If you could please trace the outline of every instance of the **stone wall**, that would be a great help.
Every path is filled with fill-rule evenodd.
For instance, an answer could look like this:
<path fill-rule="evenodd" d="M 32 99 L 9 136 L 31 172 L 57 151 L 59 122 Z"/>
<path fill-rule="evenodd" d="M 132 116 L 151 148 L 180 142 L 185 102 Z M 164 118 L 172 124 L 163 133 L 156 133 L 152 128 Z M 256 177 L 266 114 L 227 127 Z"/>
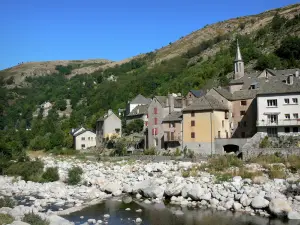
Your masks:
<path fill-rule="evenodd" d="M 300 148 L 295 147 L 293 148 L 250 148 L 243 152 L 243 159 L 246 160 L 256 157 L 260 155 L 271 155 L 277 153 L 279 153 L 281 156 L 286 157 L 290 155 L 300 155 Z"/>
<path fill-rule="evenodd" d="M 196 156 L 192 159 L 190 158 L 186 158 L 182 156 L 170 156 L 152 155 L 132 155 L 128 156 L 112 157 L 104 157 L 101 159 L 106 160 L 112 161 L 127 160 L 139 160 L 143 161 L 160 162 L 172 160 L 181 161 L 186 161 L 199 162 L 207 159 L 205 158 L 207 157 L 200 155 L 194 155 Z"/>

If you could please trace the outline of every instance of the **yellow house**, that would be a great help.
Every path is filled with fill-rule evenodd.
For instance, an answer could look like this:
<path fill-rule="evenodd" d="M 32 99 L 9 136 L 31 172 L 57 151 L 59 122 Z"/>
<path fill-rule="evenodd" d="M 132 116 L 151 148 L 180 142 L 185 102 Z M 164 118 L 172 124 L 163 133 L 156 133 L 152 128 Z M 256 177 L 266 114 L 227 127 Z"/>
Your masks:
<path fill-rule="evenodd" d="M 230 131 L 228 116 L 228 107 L 223 103 L 219 101 L 211 95 L 206 95 L 196 100 L 189 106 L 183 109 L 183 146 L 194 151 L 195 153 L 199 154 L 203 154 L 207 155 L 215 153 L 215 138 L 229 138 L 229 129 Z"/>

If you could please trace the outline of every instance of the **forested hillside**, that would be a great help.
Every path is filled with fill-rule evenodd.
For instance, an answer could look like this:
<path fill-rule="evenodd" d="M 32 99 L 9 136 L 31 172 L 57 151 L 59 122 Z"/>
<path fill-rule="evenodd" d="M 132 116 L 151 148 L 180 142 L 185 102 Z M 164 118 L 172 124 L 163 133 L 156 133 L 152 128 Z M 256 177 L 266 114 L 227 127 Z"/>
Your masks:
<path fill-rule="evenodd" d="M 300 21 L 299 10 L 286 15 L 280 15 L 281 10 L 272 10 L 272 20 L 263 23 L 255 29 L 251 29 L 251 24 L 256 25 L 258 21 L 244 18 L 242 23 L 235 27 L 232 32 L 224 32 L 193 45 L 185 51 L 176 51 L 172 57 L 166 55 L 165 48 L 161 51 L 155 51 L 136 57 L 129 61 L 112 67 L 103 67 L 90 74 L 69 76 L 74 68 L 69 65 L 60 65 L 55 67 L 56 73 L 43 76 L 26 78 L 26 85 L 9 89 L 5 86 L 15 81 L 7 79 L 1 79 L 0 108 L 1 119 L 0 124 L 0 152 L 6 155 L 13 155 L 26 148 L 37 150 L 42 149 L 50 150 L 64 147 L 70 148 L 72 144 L 72 138 L 69 134 L 70 129 L 82 125 L 93 128 L 97 119 L 109 109 L 125 108 L 126 103 L 139 93 L 149 97 L 156 95 L 164 95 L 169 92 L 173 92 L 186 94 L 188 90 L 193 89 L 207 88 L 217 85 L 226 85 L 230 78 L 232 70 L 236 47 L 236 39 L 238 39 L 246 67 L 246 71 L 261 70 L 265 68 L 275 68 L 279 69 L 300 67 Z M 41 109 L 37 117 L 32 117 L 38 106 L 47 101 L 51 102 L 54 106 L 47 117 L 43 118 Z M 70 117 L 59 117 L 58 110 L 65 110 L 67 98 L 71 101 L 72 112 Z M 299 8 L 299 4 L 288 9 Z M 116 81 L 109 79 L 114 75 Z M 176 45 L 180 42 L 169 45 Z"/>

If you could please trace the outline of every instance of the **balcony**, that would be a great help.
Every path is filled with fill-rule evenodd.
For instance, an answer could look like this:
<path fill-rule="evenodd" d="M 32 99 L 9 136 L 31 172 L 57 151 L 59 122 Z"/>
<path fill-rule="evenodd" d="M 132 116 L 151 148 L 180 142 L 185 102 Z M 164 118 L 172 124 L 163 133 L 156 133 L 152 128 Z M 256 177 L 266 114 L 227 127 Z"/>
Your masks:
<path fill-rule="evenodd" d="M 271 126 L 298 126 L 296 125 L 300 126 L 300 119 L 285 119 L 287 120 L 282 120 L 272 121 L 258 120 L 256 124 L 258 127 Z"/>
<path fill-rule="evenodd" d="M 165 132 L 164 139 L 165 142 L 170 142 L 174 141 L 173 142 L 177 141 L 180 142 L 181 140 L 182 139 L 178 136 L 173 133 L 175 132 Z"/>

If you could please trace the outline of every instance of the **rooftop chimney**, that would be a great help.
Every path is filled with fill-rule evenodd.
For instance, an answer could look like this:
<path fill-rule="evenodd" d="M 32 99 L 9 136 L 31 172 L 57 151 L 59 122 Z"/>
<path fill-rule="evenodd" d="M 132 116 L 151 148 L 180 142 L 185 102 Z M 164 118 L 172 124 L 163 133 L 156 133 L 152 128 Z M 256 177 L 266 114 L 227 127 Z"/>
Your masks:
<path fill-rule="evenodd" d="M 174 96 L 172 94 L 168 94 L 169 109 L 169 114 L 174 111 Z"/>
<path fill-rule="evenodd" d="M 295 75 L 295 77 L 299 77 L 299 70 L 296 70 Z"/>
<path fill-rule="evenodd" d="M 287 79 L 287 84 L 293 85 L 293 75 L 289 75 Z"/>
<path fill-rule="evenodd" d="M 108 112 L 108 116 L 109 116 L 113 113 L 112 109 L 109 109 Z"/>
<path fill-rule="evenodd" d="M 182 99 L 182 109 L 186 108 L 186 100 L 183 96 Z"/>

